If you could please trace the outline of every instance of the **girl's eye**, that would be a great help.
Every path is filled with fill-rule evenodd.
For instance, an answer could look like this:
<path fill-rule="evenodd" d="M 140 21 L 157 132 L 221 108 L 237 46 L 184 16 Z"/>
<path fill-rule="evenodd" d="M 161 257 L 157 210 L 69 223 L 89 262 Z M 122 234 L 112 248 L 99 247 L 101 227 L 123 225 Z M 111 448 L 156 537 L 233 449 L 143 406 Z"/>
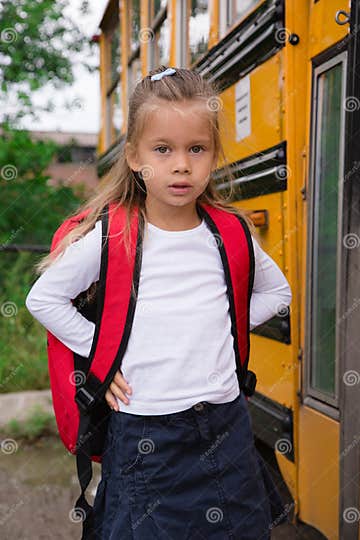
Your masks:
<path fill-rule="evenodd" d="M 168 148 L 169 147 L 163 146 L 155 148 L 155 152 L 156 151 Z M 196 145 L 191 148 L 196 148 L 204 150 L 205 149 L 204 147 L 199 145 Z M 160 153 L 166 153 L 161 151 Z M 196 154 L 200 152 L 195 152 Z"/>
<path fill-rule="evenodd" d="M 193 148 L 198 148 L 204 150 L 204 147 L 200 146 L 201 145 L 197 145 L 192 147 Z M 196 152 L 194 153 L 198 153 L 200 152 Z"/>

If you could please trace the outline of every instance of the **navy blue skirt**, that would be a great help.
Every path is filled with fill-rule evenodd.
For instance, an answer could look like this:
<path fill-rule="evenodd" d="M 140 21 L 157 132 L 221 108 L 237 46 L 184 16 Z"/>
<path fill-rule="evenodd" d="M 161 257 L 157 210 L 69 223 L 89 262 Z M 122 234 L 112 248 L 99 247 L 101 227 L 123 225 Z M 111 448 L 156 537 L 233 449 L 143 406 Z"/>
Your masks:
<path fill-rule="evenodd" d="M 241 393 L 233 402 L 218 404 L 200 402 L 187 410 L 170 414 L 145 416 L 113 411 L 109 423 L 102 464 L 102 475 L 97 490 L 94 503 L 94 521 L 97 539 L 105 540 L 269 540 L 273 527 L 284 521 L 281 516 L 285 507 L 265 465 L 255 448 L 250 416 L 245 396 Z"/>

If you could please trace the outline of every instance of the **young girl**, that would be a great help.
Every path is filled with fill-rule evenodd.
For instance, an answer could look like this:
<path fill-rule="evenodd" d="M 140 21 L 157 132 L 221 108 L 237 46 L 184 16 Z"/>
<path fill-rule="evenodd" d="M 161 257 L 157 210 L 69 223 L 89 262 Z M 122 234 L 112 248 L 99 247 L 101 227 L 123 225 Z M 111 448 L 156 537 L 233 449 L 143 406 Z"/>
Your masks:
<path fill-rule="evenodd" d="M 220 156 L 226 164 L 219 132 L 220 100 L 214 86 L 193 71 L 162 67 L 140 80 L 130 99 L 126 142 L 115 165 L 100 184 L 97 192 L 81 209 L 91 208 L 91 213 L 59 244 L 60 257 L 47 256 L 37 267 L 42 273 L 26 297 L 26 305 L 33 316 L 69 348 L 84 357 L 89 357 L 95 325 L 80 314 L 71 301 L 82 291 L 92 292 L 92 286 L 99 278 L 102 236 L 100 214 L 107 203 L 116 202 L 130 212 L 135 206 L 143 216 L 146 224 L 136 308 L 130 336 L 121 365 L 104 397 L 112 410 L 102 461 L 102 474 L 94 502 L 95 531 L 97 539 L 176 540 L 212 539 L 269 540 L 274 521 L 272 497 L 280 498 L 255 447 L 246 398 L 238 383 L 223 263 L 213 235 L 199 212 L 201 203 L 241 216 L 250 230 L 255 258 L 255 272 L 250 307 L 250 330 L 280 312 L 292 301 L 288 282 L 275 262 L 261 249 L 251 220 L 218 193 L 212 175 Z"/>

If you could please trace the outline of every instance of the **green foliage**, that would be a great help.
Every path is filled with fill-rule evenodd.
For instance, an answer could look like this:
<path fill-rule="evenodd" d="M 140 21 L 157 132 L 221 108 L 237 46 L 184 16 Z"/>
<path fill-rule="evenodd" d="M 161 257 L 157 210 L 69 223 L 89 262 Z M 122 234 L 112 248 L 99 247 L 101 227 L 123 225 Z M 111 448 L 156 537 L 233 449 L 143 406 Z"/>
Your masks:
<path fill-rule="evenodd" d="M 25 298 L 32 284 L 37 277 L 33 270 L 35 262 L 39 260 L 40 255 L 27 252 L 15 253 L 2 252 L 0 258 L 0 278 L 2 285 L 0 292 L 0 389 L 1 393 L 34 389 L 39 390 L 49 388 L 49 381 L 47 368 L 46 329 L 30 314 L 25 305 Z"/>
<path fill-rule="evenodd" d="M 0 216 L 0 243 L 5 244 L 33 244 L 50 245 L 51 236 L 67 215 L 79 206 L 80 201 L 69 187 L 65 186 L 58 187 L 47 186 L 45 179 L 40 177 L 39 179 L 29 179 L 26 183 L 18 182 L 0 182 L 3 210 Z"/>
<path fill-rule="evenodd" d="M 60 163 L 70 163 L 72 160 L 72 152 L 73 144 L 65 144 L 61 149 L 61 151 L 59 151 L 57 156 L 59 164 Z"/>
<path fill-rule="evenodd" d="M 24 182 L 31 178 L 45 178 L 43 172 L 49 165 L 53 157 L 60 147 L 54 142 L 49 140 L 45 141 L 36 141 L 32 140 L 29 132 L 25 130 L 20 130 L 12 129 L 8 123 L 4 123 L 2 127 L 2 132 L 0 148 L 0 163 L 3 168 L 7 164 L 13 164 L 16 168 L 16 180 Z M 3 180 L 7 180 L 3 170 L 1 175 Z"/>
<path fill-rule="evenodd" d="M 49 176 L 43 172 L 51 161 L 53 156 L 59 147 L 51 141 L 32 141 L 28 132 L 12 130 L 7 126 L 0 143 L 0 161 L 1 167 L 0 182 L 2 211 L 0 215 L 0 240 L 2 244 L 23 243 L 42 244 L 49 245 L 52 234 L 68 213 L 72 212 L 81 202 L 70 187 L 64 186 L 57 187 L 48 185 Z"/>
<path fill-rule="evenodd" d="M 1 198 L 0 227 L 0 243 L 4 248 L 9 244 L 30 244 L 50 246 L 52 235 L 68 214 L 74 211 L 79 205 L 81 201 L 70 188 L 65 186 L 53 187 L 47 184 L 48 177 L 44 172 L 57 148 L 52 142 L 32 141 L 27 132 L 21 131 L 13 131 L 7 128 L 0 149 L 1 168 L 0 181 Z M 49 387 L 46 348 L 46 329 L 31 316 L 25 305 L 25 298 L 32 284 L 38 276 L 34 273 L 34 264 L 47 253 L 14 252 L 0 251 L 0 281 L 2 285 L 0 291 L 0 392 L 18 391 L 30 389 L 41 389 Z"/>
<path fill-rule="evenodd" d="M 4 106 L 0 107 L 0 112 L 4 114 L 3 121 L 9 120 L 14 124 L 25 115 L 30 115 L 36 118 L 35 111 L 51 111 L 55 105 L 50 100 L 43 106 L 35 106 L 32 101 L 32 93 L 50 83 L 57 89 L 74 82 L 74 76 L 73 67 L 81 51 L 81 65 L 91 72 L 97 69 L 84 59 L 84 55 L 91 59 L 93 45 L 81 31 L 75 22 L 65 14 L 69 0 L 3 0 L 0 7 L 1 47 L 0 64 L 0 102 L 4 102 L 10 99 L 14 102 L 15 113 L 5 112 Z M 83 2 L 81 12 L 85 14 L 88 10 L 88 2 Z"/>
<path fill-rule="evenodd" d="M 50 246 L 52 235 L 67 215 L 76 209 L 81 201 L 68 186 L 55 187 L 47 185 L 48 177 L 44 172 L 58 147 L 53 142 L 32 141 L 28 132 L 14 130 L 6 126 L 0 146 L 0 179 L 1 201 L 0 224 L 0 243 L 4 248 L 9 244 L 30 244 Z M 25 298 L 32 284 L 38 276 L 34 273 L 34 265 L 45 253 L 14 252 L 0 251 L 0 281 L 2 285 L 0 291 L 0 392 L 18 391 L 32 389 L 42 389 L 50 387 L 47 368 L 46 331 L 30 314 L 25 305 Z"/>
<path fill-rule="evenodd" d="M 81 51 L 81 65 L 91 71 L 95 69 L 84 60 L 84 53 L 92 58 L 92 45 L 79 29 L 76 23 L 65 15 L 69 0 L 4 0 L 0 5 L 1 52 L 0 57 L 0 119 L 2 123 L 0 137 L 0 181 L 1 201 L 0 224 L 0 248 L 12 244 L 31 244 L 49 246 L 54 232 L 64 219 L 77 208 L 82 201 L 70 187 L 48 185 L 49 176 L 45 172 L 57 152 L 63 148 L 50 141 L 33 141 L 29 132 L 15 128 L 20 125 L 20 119 L 29 114 L 36 119 L 36 112 L 51 110 L 53 104 L 33 105 L 33 93 L 50 83 L 55 89 L 74 83 L 74 65 Z M 11 252 L 0 250 L 0 392 L 49 388 L 49 381 L 47 368 L 46 329 L 31 316 L 25 305 L 25 299 L 32 284 L 38 276 L 34 272 L 34 264 L 47 253 Z M 87 13 L 88 2 L 83 1 L 80 13 Z"/>

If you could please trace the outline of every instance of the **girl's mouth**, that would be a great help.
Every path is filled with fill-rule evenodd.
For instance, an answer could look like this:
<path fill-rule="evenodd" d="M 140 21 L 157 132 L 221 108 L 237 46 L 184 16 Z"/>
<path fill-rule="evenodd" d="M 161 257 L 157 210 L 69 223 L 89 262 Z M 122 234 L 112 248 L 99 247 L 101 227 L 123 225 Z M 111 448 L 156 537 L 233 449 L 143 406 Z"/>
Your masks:
<path fill-rule="evenodd" d="M 169 186 L 170 191 L 174 194 L 179 194 L 177 195 L 186 194 L 191 188 L 191 186 L 186 184 L 179 184 L 181 183 L 178 184 Z"/>

